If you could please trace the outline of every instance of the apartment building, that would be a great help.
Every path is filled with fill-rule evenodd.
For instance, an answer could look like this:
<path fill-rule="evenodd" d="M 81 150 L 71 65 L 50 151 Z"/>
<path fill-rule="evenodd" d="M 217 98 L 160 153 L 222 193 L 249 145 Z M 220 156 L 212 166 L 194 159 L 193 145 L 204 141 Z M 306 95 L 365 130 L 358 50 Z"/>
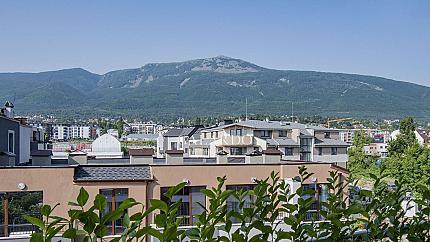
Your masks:
<path fill-rule="evenodd" d="M 330 172 L 334 171 L 340 174 L 340 181 L 344 182 L 348 177 L 348 173 L 345 169 L 330 163 L 312 162 L 314 163 L 285 161 L 278 155 L 274 155 L 269 152 L 257 156 L 256 163 L 240 164 L 225 164 L 221 155 L 214 159 L 214 163 L 208 163 L 202 158 L 185 158 L 181 156 L 158 159 L 153 157 L 154 152 L 150 150 L 132 151 L 132 158 L 117 160 L 124 163 L 107 164 L 113 160 L 89 160 L 84 153 L 77 152 L 68 159 L 67 163 L 62 165 L 15 167 L 0 167 L 0 175 L 2 182 L 0 189 L 0 204 L 14 203 L 15 196 L 29 194 L 39 198 L 39 200 L 32 200 L 36 205 L 41 203 L 53 205 L 59 203 L 53 215 L 66 216 L 69 209 L 68 202 L 75 200 L 80 188 L 84 187 L 89 193 L 92 200 L 98 194 L 105 196 L 109 202 L 117 205 L 107 206 L 112 210 L 122 201 L 129 197 L 134 198 L 146 207 L 151 199 L 166 199 L 163 195 L 168 188 L 185 181 L 188 185 L 173 198 L 176 199 L 183 199 L 183 205 L 177 216 L 184 218 L 182 225 L 187 226 L 192 225 L 195 221 L 192 217 L 201 212 L 200 204 L 209 207 L 209 199 L 201 192 L 202 188 L 211 188 L 217 186 L 217 177 L 228 177 L 222 189 L 252 189 L 255 185 L 256 180 L 264 179 L 270 176 L 271 172 L 277 172 L 281 178 L 286 180 L 293 190 L 297 188 L 297 182 L 294 178 L 298 176 L 298 168 L 304 164 L 312 175 L 305 183 L 306 189 L 318 189 L 318 196 L 314 210 L 307 211 L 310 219 L 314 213 L 319 213 L 319 207 L 318 203 L 323 202 L 327 191 L 326 183 Z M 4 229 L 0 231 L 0 237 L 10 235 L 16 227 L 25 228 L 31 232 L 32 227 L 25 227 L 24 221 L 17 218 L 23 214 L 11 214 L 7 219 L 1 218 L 5 223 Z M 120 234 L 123 229 L 119 223 L 113 222 L 111 227 L 110 234 Z M 154 224 L 154 213 L 145 221 L 145 225 Z M 276 157 L 272 163 L 262 163 L 269 160 L 264 157 L 265 155 Z M 234 209 L 234 198 L 229 198 L 230 207 Z M 55 178 L 56 183 L 49 179 L 40 179 L 40 177 L 49 178 Z M 138 208 L 133 208 L 128 212 L 136 213 Z M 5 206 L 2 210 L 7 212 L 9 208 Z M 24 214 L 28 211 L 20 211 Z"/>
<path fill-rule="evenodd" d="M 296 123 L 273 121 L 247 120 L 234 123 L 230 121 L 224 122 L 217 127 L 197 129 L 192 135 L 177 135 L 172 140 L 170 131 L 160 137 L 159 142 L 165 144 L 174 143 L 174 146 L 167 147 L 167 149 L 174 150 L 182 150 L 185 157 L 215 157 L 220 153 L 224 153 L 237 162 L 243 162 L 246 156 L 258 154 L 268 149 L 275 149 L 282 153 L 283 158 L 289 160 L 336 162 L 345 167 L 348 159 L 347 152 L 348 144 L 340 139 L 339 130 L 326 128 L 318 126 L 307 125 Z M 180 137 L 184 137 L 180 141 L 176 141 Z M 175 134 L 180 133 L 176 129 Z"/>
<path fill-rule="evenodd" d="M 369 156 L 377 157 L 382 158 L 386 158 L 388 155 L 388 144 L 386 143 L 371 143 L 363 147 L 365 154 Z"/>
<path fill-rule="evenodd" d="M 97 133 L 94 127 L 82 125 L 71 125 L 59 124 L 55 124 L 53 125 L 52 126 L 52 131 L 51 136 L 52 140 L 63 140 L 80 139 L 92 139 L 96 138 L 97 134 Z"/>
<path fill-rule="evenodd" d="M 29 163 L 32 158 L 31 153 L 34 151 L 47 149 L 47 143 L 45 139 L 45 135 L 44 130 L 36 127 L 33 127 L 27 124 L 27 119 L 14 117 L 14 113 L 13 111 L 14 105 L 10 102 L 6 102 L 5 107 L 1 109 L 0 116 L 0 165 L 4 164 L 15 165 Z"/>
<path fill-rule="evenodd" d="M 156 134 L 163 129 L 162 125 L 157 124 L 150 122 L 146 123 L 128 123 L 125 125 L 126 127 L 127 132 L 131 134 Z"/>
<path fill-rule="evenodd" d="M 157 140 L 157 157 L 164 157 L 167 151 L 174 150 L 178 150 L 183 151 L 185 157 L 188 157 L 189 155 L 190 142 L 194 142 L 191 140 L 199 140 L 199 133 L 200 127 L 192 127 L 190 128 L 174 128 L 169 130 L 163 134 L 160 134 Z"/>

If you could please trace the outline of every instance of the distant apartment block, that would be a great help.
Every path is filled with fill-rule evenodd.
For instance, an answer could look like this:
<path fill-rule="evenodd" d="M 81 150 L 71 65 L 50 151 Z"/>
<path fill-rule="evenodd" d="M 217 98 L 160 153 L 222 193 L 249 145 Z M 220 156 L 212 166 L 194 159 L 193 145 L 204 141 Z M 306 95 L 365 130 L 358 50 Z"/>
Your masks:
<path fill-rule="evenodd" d="M 377 157 L 382 158 L 386 158 L 388 155 L 388 144 L 386 143 L 371 143 L 363 147 L 365 154 L 369 156 Z"/>
<path fill-rule="evenodd" d="M 53 124 L 52 127 L 51 136 L 52 140 L 61 140 L 82 139 L 94 139 L 98 136 L 99 132 L 97 132 L 97 128 L 89 126 L 79 125 L 71 125 L 57 124 Z"/>
<path fill-rule="evenodd" d="M 161 125 L 150 122 L 148 123 L 128 123 L 125 125 L 126 127 L 127 132 L 131 134 L 156 134 L 163 129 L 163 126 Z"/>

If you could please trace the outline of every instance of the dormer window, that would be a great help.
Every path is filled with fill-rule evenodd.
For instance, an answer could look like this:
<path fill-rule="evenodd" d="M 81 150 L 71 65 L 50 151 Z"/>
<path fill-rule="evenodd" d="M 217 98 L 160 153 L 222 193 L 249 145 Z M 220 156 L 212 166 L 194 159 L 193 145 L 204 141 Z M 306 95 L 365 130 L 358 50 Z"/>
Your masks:
<path fill-rule="evenodd" d="M 324 138 L 329 139 L 330 137 L 330 132 L 325 132 L 324 134 Z"/>

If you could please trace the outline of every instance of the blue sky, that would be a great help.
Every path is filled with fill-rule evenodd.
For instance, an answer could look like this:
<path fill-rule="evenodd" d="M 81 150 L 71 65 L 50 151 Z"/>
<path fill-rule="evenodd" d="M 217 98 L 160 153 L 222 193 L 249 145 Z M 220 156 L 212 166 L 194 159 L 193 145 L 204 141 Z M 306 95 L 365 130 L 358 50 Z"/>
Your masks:
<path fill-rule="evenodd" d="M 430 86 L 430 1 L 363 0 L 355 1 L 257 1 L 242 0 L 190 1 L 33 1 L 1 0 L 0 5 L 0 72 L 29 71 L 34 72 L 74 67 L 81 67 L 93 72 L 102 73 L 117 69 L 138 67 L 150 62 L 168 62 L 223 55 L 243 59 L 265 67 L 281 69 L 315 70 L 376 75 Z"/>

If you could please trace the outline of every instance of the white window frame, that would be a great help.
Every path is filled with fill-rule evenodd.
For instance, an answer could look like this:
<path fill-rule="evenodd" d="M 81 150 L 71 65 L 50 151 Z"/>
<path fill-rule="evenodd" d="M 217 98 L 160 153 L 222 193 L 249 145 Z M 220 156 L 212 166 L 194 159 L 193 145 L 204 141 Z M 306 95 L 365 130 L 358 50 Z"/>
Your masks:
<path fill-rule="evenodd" d="M 15 131 L 11 130 L 8 130 L 8 137 L 7 135 L 8 147 L 7 145 L 8 149 L 8 152 L 15 154 Z M 11 152 L 9 149 L 10 145 L 9 141 L 10 143 L 9 136 L 11 134 L 13 134 L 13 142 L 12 146 L 13 150 Z"/>

